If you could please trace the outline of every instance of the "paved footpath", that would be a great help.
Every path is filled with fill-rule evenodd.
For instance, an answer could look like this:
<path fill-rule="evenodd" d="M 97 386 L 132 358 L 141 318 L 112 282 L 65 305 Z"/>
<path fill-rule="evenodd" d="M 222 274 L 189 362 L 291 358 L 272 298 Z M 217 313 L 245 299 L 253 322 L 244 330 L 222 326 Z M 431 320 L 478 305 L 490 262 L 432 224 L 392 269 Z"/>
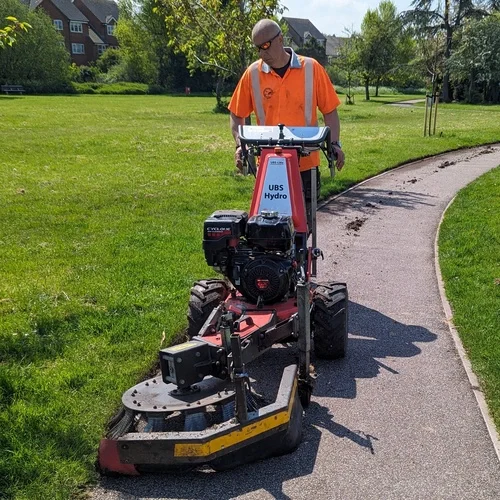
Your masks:
<path fill-rule="evenodd" d="M 500 145 L 442 155 L 400 168 L 366 182 L 324 205 L 318 213 L 319 246 L 324 250 L 326 260 L 319 265 L 319 279 L 324 280 L 346 280 L 350 294 L 349 353 L 345 360 L 332 362 L 316 361 L 315 366 L 319 376 L 312 404 L 306 413 L 303 442 L 294 454 L 255 463 L 224 473 L 202 471 L 173 476 L 145 476 L 137 478 L 105 479 L 93 493 L 93 498 L 106 500 L 146 498 L 219 499 L 239 498 L 252 499 L 500 499 L 500 464 L 448 326 L 439 293 L 434 262 L 434 241 L 441 215 L 456 192 L 471 181 L 500 163 Z M 274 379 L 294 355 L 293 349 L 273 349 L 249 368 L 260 382 L 259 389 Z"/>

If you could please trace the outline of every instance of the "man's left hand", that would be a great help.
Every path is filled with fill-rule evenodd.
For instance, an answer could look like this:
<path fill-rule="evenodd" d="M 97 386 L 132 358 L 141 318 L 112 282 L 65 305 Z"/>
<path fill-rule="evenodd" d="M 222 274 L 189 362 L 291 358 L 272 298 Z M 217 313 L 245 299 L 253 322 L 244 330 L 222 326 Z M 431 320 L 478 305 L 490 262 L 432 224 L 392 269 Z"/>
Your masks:
<path fill-rule="evenodd" d="M 237 146 L 236 149 L 234 158 L 235 162 L 235 165 L 239 172 L 242 172 L 243 170 L 243 164 L 242 151 L 241 146 Z"/>

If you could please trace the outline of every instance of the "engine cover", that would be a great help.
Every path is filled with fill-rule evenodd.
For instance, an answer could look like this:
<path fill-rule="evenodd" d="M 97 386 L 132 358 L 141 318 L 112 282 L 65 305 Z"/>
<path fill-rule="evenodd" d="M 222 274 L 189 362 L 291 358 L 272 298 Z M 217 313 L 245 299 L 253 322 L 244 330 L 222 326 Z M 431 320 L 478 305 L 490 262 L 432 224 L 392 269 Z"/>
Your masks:
<path fill-rule="evenodd" d="M 276 302 L 284 298 L 291 288 L 293 277 L 293 270 L 291 261 L 277 256 L 266 255 L 248 261 L 240 271 L 240 278 L 239 283 L 236 287 L 247 299 L 253 302 L 258 302 L 259 296 L 264 303 Z"/>
<path fill-rule="evenodd" d="M 276 251 L 287 252 L 291 249 L 295 232 L 291 216 L 281 216 L 277 214 L 270 213 L 270 214 L 252 216 L 247 222 L 246 235 L 249 245 L 252 246 L 256 245 L 268 251 Z"/>
<path fill-rule="evenodd" d="M 228 248 L 238 245 L 240 238 L 244 235 L 248 216 L 246 212 L 238 210 L 220 210 L 215 212 L 208 218 L 204 221 L 204 232 L 203 247 L 207 264 L 213 266 L 223 268 L 227 265 L 229 256 Z"/>

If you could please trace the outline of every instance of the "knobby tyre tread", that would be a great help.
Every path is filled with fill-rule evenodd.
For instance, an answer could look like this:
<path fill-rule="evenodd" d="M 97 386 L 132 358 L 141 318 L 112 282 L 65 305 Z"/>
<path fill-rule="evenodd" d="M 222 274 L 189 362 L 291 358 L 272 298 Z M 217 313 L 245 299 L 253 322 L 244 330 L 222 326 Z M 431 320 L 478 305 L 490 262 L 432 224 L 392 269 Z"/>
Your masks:
<path fill-rule="evenodd" d="M 219 279 L 209 279 L 195 282 L 191 289 L 187 315 L 188 323 L 187 336 L 191 338 L 197 335 L 210 314 L 220 303 L 226 299 L 229 293 L 229 287 L 226 281 Z"/>
<path fill-rule="evenodd" d="M 319 284 L 313 292 L 313 308 L 311 318 L 314 342 L 314 350 L 316 357 L 326 359 L 337 359 L 345 357 L 347 351 L 348 329 L 348 293 L 346 283 L 330 283 L 328 284 Z"/>

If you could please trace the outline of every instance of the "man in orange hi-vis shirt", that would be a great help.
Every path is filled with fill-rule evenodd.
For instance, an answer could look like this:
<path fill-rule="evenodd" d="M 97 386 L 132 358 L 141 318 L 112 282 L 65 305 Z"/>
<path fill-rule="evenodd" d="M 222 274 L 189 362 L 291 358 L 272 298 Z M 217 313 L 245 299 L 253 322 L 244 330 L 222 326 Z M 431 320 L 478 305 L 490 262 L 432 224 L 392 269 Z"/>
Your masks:
<path fill-rule="evenodd" d="M 339 139 L 340 133 L 340 124 L 337 111 L 340 101 L 325 69 L 314 59 L 298 55 L 290 47 L 284 47 L 281 29 L 277 23 L 269 19 L 264 19 L 257 22 L 252 31 L 252 40 L 259 53 L 260 59 L 249 66 L 238 83 L 229 105 L 231 130 L 236 143 L 235 163 L 238 168 L 242 167 L 241 150 L 238 141 L 238 125 L 244 125 L 245 119 L 254 111 L 258 125 L 275 126 L 281 123 L 288 127 L 317 126 L 317 108 L 323 114 L 325 125 L 330 127 L 333 150 L 337 156 L 336 169 L 341 170 L 344 165 L 344 156 Z M 320 161 L 319 152 L 312 152 L 309 156 L 300 158 L 300 169 L 305 193 L 306 201 L 310 201 L 311 169 L 319 166 Z M 319 169 L 317 169 L 318 193 L 320 185 Z"/>

